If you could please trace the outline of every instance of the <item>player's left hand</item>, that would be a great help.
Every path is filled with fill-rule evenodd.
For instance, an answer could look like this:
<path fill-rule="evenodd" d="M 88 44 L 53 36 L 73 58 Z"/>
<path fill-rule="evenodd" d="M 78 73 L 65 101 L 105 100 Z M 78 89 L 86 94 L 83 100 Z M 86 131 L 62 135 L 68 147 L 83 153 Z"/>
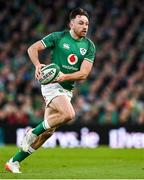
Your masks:
<path fill-rule="evenodd" d="M 65 74 L 61 72 L 60 72 L 58 77 L 53 81 L 56 82 L 61 82 L 65 80 L 66 74 Z"/>

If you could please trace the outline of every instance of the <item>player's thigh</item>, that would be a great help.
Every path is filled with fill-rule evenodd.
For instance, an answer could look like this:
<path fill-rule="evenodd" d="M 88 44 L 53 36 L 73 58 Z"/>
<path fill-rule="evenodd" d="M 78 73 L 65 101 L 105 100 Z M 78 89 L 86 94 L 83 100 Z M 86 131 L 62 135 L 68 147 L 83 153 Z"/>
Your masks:
<path fill-rule="evenodd" d="M 71 103 L 69 98 L 65 95 L 61 95 L 56 97 L 51 101 L 50 105 L 49 103 L 49 107 L 50 107 L 54 110 L 63 114 L 65 114 L 71 116 L 71 119 L 73 119 L 75 115 L 75 112 L 73 107 Z"/>

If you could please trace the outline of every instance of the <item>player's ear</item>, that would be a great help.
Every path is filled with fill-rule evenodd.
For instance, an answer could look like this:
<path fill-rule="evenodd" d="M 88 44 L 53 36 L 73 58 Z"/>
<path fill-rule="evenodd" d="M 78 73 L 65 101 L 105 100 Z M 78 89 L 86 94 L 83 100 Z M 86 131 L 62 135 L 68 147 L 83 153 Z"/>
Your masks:
<path fill-rule="evenodd" d="M 71 20 L 69 24 L 69 27 L 72 28 L 73 26 L 73 20 Z"/>

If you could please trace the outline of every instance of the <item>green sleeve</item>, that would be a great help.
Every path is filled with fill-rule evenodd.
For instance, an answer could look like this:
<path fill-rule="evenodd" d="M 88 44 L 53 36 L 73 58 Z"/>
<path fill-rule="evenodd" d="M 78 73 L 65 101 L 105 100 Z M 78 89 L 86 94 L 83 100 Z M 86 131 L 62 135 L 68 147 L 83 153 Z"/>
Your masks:
<path fill-rule="evenodd" d="M 49 34 L 42 39 L 41 41 L 46 48 L 54 48 L 57 40 L 58 39 L 57 32 L 52 32 L 54 33 Z"/>
<path fill-rule="evenodd" d="M 95 58 L 96 49 L 94 43 L 90 41 L 89 40 L 90 44 L 89 42 L 89 47 L 87 52 L 84 58 L 84 60 L 86 60 L 93 63 Z"/>

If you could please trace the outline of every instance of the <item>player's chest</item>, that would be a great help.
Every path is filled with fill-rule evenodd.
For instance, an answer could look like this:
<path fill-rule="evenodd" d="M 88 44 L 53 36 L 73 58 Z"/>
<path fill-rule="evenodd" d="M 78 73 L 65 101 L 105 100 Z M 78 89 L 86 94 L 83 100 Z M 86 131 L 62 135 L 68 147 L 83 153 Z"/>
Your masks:
<path fill-rule="evenodd" d="M 72 41 L 68 39 L 61 39 L 58 44 L 58 48 L 63 55 L 67 57 L 73 55 L 78 56 L 76 57 L 80 60 L 83 60 L 87 52 L 88 47 L 86 43 L 82 42 L 77 41 L 79 42 Z"/>

